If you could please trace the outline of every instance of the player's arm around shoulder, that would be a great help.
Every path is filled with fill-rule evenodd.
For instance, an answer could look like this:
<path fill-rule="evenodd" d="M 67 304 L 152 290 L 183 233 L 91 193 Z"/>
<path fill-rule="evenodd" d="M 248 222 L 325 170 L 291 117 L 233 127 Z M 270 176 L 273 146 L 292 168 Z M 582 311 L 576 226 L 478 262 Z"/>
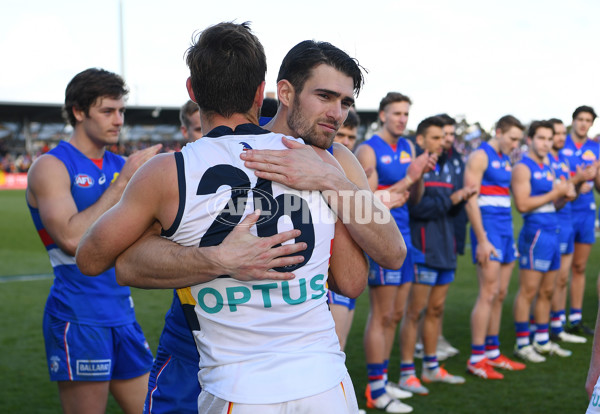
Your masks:
<path fill-rule="evenodd" d="M 377 190 L 378 186 L 378 176 L 376 168 L 376 156 L 373 149 L 370 145 L 364 144 L 360 145 L 356 151 L 356 157 L 365 172 L 368 179 L 368 183 L 370 188 L 373 192 Z"/>
<path fill-rule="evenodd" d="M 173 222 L 177 212 L 179 200 L 177 180 L 177 171 L 174 154 L 161 154 L 154 157 L 143 165 L 132 177 L 127 186 L 120 201 L 97 220 L 84 236 L 79 244 L 76 257 L 77 263 L 82 273 L 89 275 L 96 275 L 113 266 L 117 257 L 137 240 L 150 227 L 157 221 L 165 228 L 169 228 Z"/>
<path fill-rule="evenodd" d="M 369 182 L 363 169 L 355 156 L 343 145 L 334 142 L 333 153 L 334 157 L 340 164 L 349 180 L 357 186 L 360 192 L 360 196 L 355 198 L 355 207 L 362 209 L 365 220 L 348 229 L 353 238 L 370 257 L 384 267 L 393 269 L 401 267 L 406 255 L 406 246 L 403 238 L 388 208 L 372 193 Z"/>

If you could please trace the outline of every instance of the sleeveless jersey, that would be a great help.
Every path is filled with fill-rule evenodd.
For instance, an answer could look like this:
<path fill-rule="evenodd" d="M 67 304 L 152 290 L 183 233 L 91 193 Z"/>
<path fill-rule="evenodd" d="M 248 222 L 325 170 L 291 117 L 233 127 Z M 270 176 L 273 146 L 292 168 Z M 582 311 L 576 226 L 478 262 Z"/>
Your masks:
<path fill-rule="evenodd" d="M 389 187 L 401 180 L 406 176 L 406 172 L 412 160 L 412 152 L 409 142 L 404 138 L 399 139 L 395 149 L 390 146 L 387 142 L 377 135 L 373 135 L 370 139 L 364 142 L 363 145 L 368 145 L 373 149 L 376 159 L 376 170 L 378 174 L 378 189 L 384 189 Z M 404 204 L 403 206 L 391 209 L 391 213 L 395 220 L 399 229 L 403 235 L 410 235 L 408 204 Z"/>
<path fill-rule="evenodd" d="M 555 178 L 551 167 L 545 164 L 539 164 L 529 157 L 525 155 L 520 162 L 526 166 L 530 171 L 530 175 L 531 196 L 537 196 L 545 194 L 551 191 L 553 187 Z M 554 230 L 558 228 L 558 223 L 554 203 L 551 201 L 529 212 L 523 214 L 524 226 L 527 226 L 549 230 Z"/>
<path fill-rule="evenodd" d="M 479 149 L 485 152 L 488 158 L 488 165 L 483 174 L 478 201 L 482 216 L 489 216 L 499 220 L 506 220 L 512 224 L 511 211 L 510 186 L 512 168 L 508 156 L 497 152 L 493 147 L 486 142 L 482 142 Z"/>
<path fill-rule="evenodd" d="M 551 153 L 547 154 L 550 161 L 550 165 L 554 173 L 556 180 L 568 180 L 570 177 L 570 171 L 569 162 L 565 155 L 559 151 L 556 157 Z M 567 202 L 561 209 L 556 212 L 558 220 L 559 226 L 561 222 L 562 223 L 571 222 L 571 202 Z"/>
<path fill-rule="evenodd" d="M 270 181 L 257 178 L 253 171 L 246 168 L 239 156 L 244 149 L 284 149 L 280 134 L 271 133 L 251 124 L 237 126 L 235 131 L 223 126 L 216 128 L 202 139 L 187 145 L 176 156 L 179 185 L 179 212 L 171 228 L 164 231 L 162 235 L 185 246 L 217 246 L 246 215 L 258 208 L 262 211 L 261 217 L 251 229 L 252 234 L 264 237 L 294 228 L 300 229 L 302 233 L 296 241 L 306 241 L 305 262 L 284 269 L 295 273 L 295 279 L 287 281 L 239 281 L 224 275 L 208 282 L 177 291 L 183 305 L 193 301 L 196 319 L 191 325 L 200 356 L 200 385 L 208 392 L 224 400 L 248 404 L 267 404 L 284 402 L 318 394 L 336 386 L 346 375 L 345 358 L 339 347 L 333 320 L 327 306 L 326 284 L 331 242 L 334 234 L 334 216 L 319 192 L 300 192 Z"/>
<path fill-rule="evenodd" d="M 46 312 L 62 320 L 84 324 L 103 326 L 115 326 L 132 323 L 135 319 L 133 304 L 128 287 L 120 286 L 116 281 L 114 268 L 94 277 L 85 276 L 79 270 L 73 257 L 60 250 L 45 229 L 40 217 L 39 210 L 28 205 L 37 231 L 48 252 L 55 277 L 46 305 Z M 101 170 L 88 158 L 70 143 L 63 141 L 48 153 L 63 162 L 71 179 L 71 193 L 79 212 L 95 203 L 118 175 L 124 163 L 123 158 L 107 151 L 104 154 Z"/>
<path fill-rule="evenodd" d="M 584 167 L 593 163 L 600 158 L 600 144 L 589 139 L 586 140 L 581 147 L 577 146 L 570 135 L 567 135 L 564 147 L 561 151 L 564 156 L 566 157 L 570 165 L 571 175 L 575 174 L 578 166 Z M 576 199 L 571 202 L 571 207 L 573 211 L 595 211 L 596 207 L 594 199 L 594 191 L 587 192 L 589 193 L 580 194 Z M 593 186 L 593 181 L 588 182 Z"/>

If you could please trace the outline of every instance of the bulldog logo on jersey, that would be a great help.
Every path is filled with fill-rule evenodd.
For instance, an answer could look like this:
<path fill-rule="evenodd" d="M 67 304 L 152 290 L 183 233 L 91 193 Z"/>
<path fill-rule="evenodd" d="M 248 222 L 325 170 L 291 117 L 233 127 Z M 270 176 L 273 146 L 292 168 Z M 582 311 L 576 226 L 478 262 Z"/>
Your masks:
<path fill-rule="evenodd" d="M 94 182 L 93 178 L 86 174 L 78 174 L 75 178 L 75 185 L 82 188 L 88 188 L 93 186 Z"/>
<path fill-rule="evenodd" d="M 400 155 L 400 163 L 402 163 L 402 164 L 411 162 L 411 155 L 408 153 L 404 151 L 402 151 Z"/>
<path fill-rule="evenodd" d="M 596 160 L 596 156 L 591 150 L 587 150 L 582 154 L 581 158 L 586 161 L 594 161 Z"/>

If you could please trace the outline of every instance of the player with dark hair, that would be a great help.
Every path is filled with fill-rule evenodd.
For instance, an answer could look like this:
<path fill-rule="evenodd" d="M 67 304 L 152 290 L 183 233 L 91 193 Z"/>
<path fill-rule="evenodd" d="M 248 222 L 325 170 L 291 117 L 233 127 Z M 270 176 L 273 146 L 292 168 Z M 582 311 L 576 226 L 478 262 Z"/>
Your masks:
<path fill-rule="evenodd" d="M 380 102 L 379 110 L 380 130 L 357 149 L 356 156 L 365 170 L 372 171 L 368 178 L 372 191 L 385 191 L 389 194 L 398 196 L 397 201 L 387 204 L 404 238 L 409 253 L 411 249 L 408 206 L 406 204 L 411 189 L 411 202 L 418 202 L 423 191 L 422 176 L 426 169 L 434 169 L 438 154 L 424 153 L 416 158 L 414 145 L 402 136 L 405 130 L 411 103 L 410 97 L 397 92 L 390 92 Z M 400 389 L 397 383 L 388 382 L 387 370 L 397 327 L 402 318 L 407 297 L 414 275 L 412 262 L 409 254 L 401 269 L 386 267 L 370 256 L 369 287 L 370 310 L 364 337 L 364 344 L 369 382 L 366 392 L 368 406 L 379 406 L 378 399 L 385 400 L 391 397 L 400 398 L 406 396 L 405 391 Z"/>
<path fill-rule="evenodd" d="M 227 232 L 223 235 L 224 239 L 220 245 L 213 247 L 208 247 L 211 245 L 205 245 L 201 242 L 200 247 L 206 246 L 206 250 L 202 248 L 198 249 L 189 247 L 189 248 L 175 245 L 164 240 L 159 240 L 157 241 L 168 243 L 168 246 L 161 243 L 161 249 L 169 249 L 173 252 L 177 251 L 177 253 L 172 253 L 178 258 L 173 262 L 171 254 L 164 258 L 165 268 L 162 272 L 158 272 L 157 280 L 152 281 L 148 280 L 145 281 L 147 287 L 151 283 L 156 283 L 160 284 L 160 287 L 175 287 L 198 283 L 200 277 L 204 277 L 212 279 L 219 274 L 228 273 L 235 278 L 242 278 L 243 280 L 256 279 L 255 283 L 249 282 L 236 282 L 241 284 L 244 286 L 249 283 L 258 286 L 262 283 L 261 279 L 281 279 L 278 283 L 277 280 L 273 281 L 275 285 L 281 285 L 294 284 L 295 287 L 298 283 L 303 284 L 304 277 L 301 278 L 299 282 L 288 280 L 293 276 L 289 273 L 279 273 L 267 272 L 266 270 L 274 266 L 277 268 L 286 264 L 293 265 L 292 271 L 295 267 L 299 269 L 295 274 L 300 274 L 302 277 L 306 271 L 306 266 L 313 266 L 313 259 L 318 260 L 319 255 L 315 256 L 316 253 L 311 255 L 311 260 L 307 263 L 302 263 L 298 264 L 300 258 L 300 261 L 304 260 L 303 257 L 294 256 L 292 257 L 281 257 L 282 254 L 293 253 L 297 252 L 304 247 L 308 247 L 310 250 L 317 247 L 311 247 L 310 228 L 304 223 L 293 220 L 295 226 L 301 225 L 303 230 L 302 234 L 299 236 L 297 230 L 292 230 L 285 233 L 287 234 L 281 234 L 267 237 L 260 232 L 267 228 L 267 223 L 262 223 L 258 216 L 255 214 L 251 214 L 239 225 L 235 227 L 228 237 Z M 201 366 L 200 377 L 208 379 L 202 383 L 206 390 L 201 395 L 200 407 L 204 407 L 207 402 L 206 399 L 210 399 L 214 402 L 221 401 L 219 397 L 214 394 L 220 389 L 219 393 L 225 392 L 227 395 L 232 396 L 237 400 L 242 402 L 236 402 L 235 405 L 236 409 L 245 410 L 243 409 L 251 410 L 249 412 L 256 412 L 252 410 L 260 409 L 258 410 L 270 409 L 278 405 L 277 403 L 269 404 L 269 400 L 277 399 L 277 401 L 282 401 L 289 398 L 290 393 L 302 393 L 308 396 L 313 392 L 304 386 L 292 387 L 290 383 L 291 380 L 287 380 L 283 384 L 281 380 L 282 376 L 278 374 L 271 376 L 270 377 L 269 381 L 278 381 L 274 387 L 284 389 L 286 392 L 273 392 L 273 387 L 261 388 L 264 391 L 258 391 L 254 385 L 263 387 L 263 381 L 258 381 L 255 374 L 252 375 L 252 379 L 248 381 L 243 381 L 243 378 L 238 378 L 237 374 L 225 382 L 236 381 L 242 381 L 245 385 L 242 387 L 230 387 L 226 384 L 221 382 L 224 386 L 217 386 L 217 383 L 213 383 L 213 378 L 211 374 L 215 369 L 220 370 L 229 368 L 227 367 L 220 368 L 220 366 L 213 367 L 211 366 L 204 366 L 205 356 L 215 355 L 213 350 L 207 349 L 201 352 L 202 357 L 201 362 Z M 319 352 L 319 357 L 315 354 L 310 358 L 328 358 L 334 355 L 330 353 L 333 349 L 326 350 L 328 341 L 318 341 L 322 343 L 318 344 L 311 342 L 315 339 L 309 335 L 303 335 L 306 341 L 299 340 L 292 345 L 290 344 L 281 347 L 277 347 L 278 351 L 272 356 L 276 358 L 279 353 L 286 354 L 293 351 L 295 356 L 293 364 L 297 364 L 301 362 L 298 358 L 303 359 L 308 357 L 307 354 L 315 345 L 323 348 L 322 352 Z M 315 87 L 315 81 L 318 85 L 320 78 L 322 81 L 322 77 L 317 72 L 318 66 L 309 78 L 308 78 L 304 88 L 307 92 L 307 96 L 303 96 L 303 95 L 296 97 L 293 89 L 289 89 L 289 82 L 285 84 L 280 83 L 280 99 L 281 103 L 286 102 L 286 105 L 290 105 L 297 100 L 300 102 L 304 102 L 307 98 L 309 102 L 316 98 L 322 96 L 322 92 L 317 93 L 313 90 Z M 349 76 L 341 78 L 345 79 L 333 89 L 329 89 L 329 93 L 336 94 L 332 99 L 323 104 L 327 107 L 336 108 L 333 113 L 337 113 L 334 119 L 343 116 L 346 109 L 339 110 L 340 107 L 345 108 L 348 106 L 346 103 L 348 99 L 352 100 L 353 84 L 354 84 Z M 262 152 L 255 149 L 262 145 L 260 141 L 269 140 L 272 135 L 266 131 L 257 129 L 263 132 L 259 135 L 263 135 L 260 140 L 251 137 L 246 135 L 237 139 L 236 144 L 241 140 L 243 145 L 239 144 L 244 148 L 244 152 L 240 152 L 248 155 L 247 159 L 257 158 Z M 265 271 L 260 271 L 255 267 L 240 269 L 241 265 L 240 264 L 234 265 L 234 268 L 223 267 L 221 263 L 223 260 L 222 254 L 219 254 L 220 250 L 222 252 L 228 252 L 231 257 L 227 257 L 229 264 L 234 264 L 235 260 L 237 256 L 243 257 L 246 261 L 250 260 L 254 261 L 253 258 L 257 255 L 265 255 L 265 263 L 266 267 L 260 267 L 265 269 Z M 285 316 L 279 312 L 288 309 L 292 310 L 291 308 L 286 308 L 280 301 L 280 289 L 278 288 L 274 290 L 269 289 L 268 291 L 263 292 L 262 296 L 258 294 L 258 298 L 251 299 L 252 303 L 261 296 L 263 300 L 269 299 L 270 306 L 264 306 L 266 309 L 272 306 L 277 308 L 270 311 L 266 311 L 270 317 L 280 318 Z M 316 404 L 311 402 L 316 398 L 320 401 L 323 399 L 327 399 L 321 408 L 328 409 L 327 407 L 337 407 L 341 400 L 339 395 L 334 395 L 332 399 L 332 393 L 336 394 L 340 387 L 335 387 L 330 391 L 325 392 L 326 395 L 319 395 L 317 396 L 313 395 L 309 397 L 294 401 L 294 405 Z M 302 330 L 306 329 L 310 330 L 323 328 L 318 321 L 318 319 L 324 316 L 319 314 L 319 317 L 309 323 L 310 327 L 302 322 L 304 317 L 299 317 L 298 320 L 294 319 L 295 323 L 291 323 L 292 319 L 289 320 L 284 330 L 290 329 L 294 331 L 302 326 Z M 331 174 L 325 174 L 326 171 L 333 172 L 333 170 L 327 169 L 326 165 L 319 161 L 321 164 L 319 171 L 321 182 L 328 181 L 328 185 L 334 185 L 339 186 L 339 180 L 331 180 L 337 173 L 332 176 Z M 314 301 L 318 301 L 314 304 L 320 307 L 320 296 L 316 295 L 312 295 L 307 302 L 302 302 L 302 306 L 297 306 L 293 308 L 293 313 L 302 313 L 307 306 L 313 306 Z M 310 381 L 312 388 L 318 387 L 326 381 L 327 381 L 327 377 L 331 377 L 331 374 L 336 375 L 335 372 L 331 372 L 326 375 L 321 375 L 324 373 L 318 373 L 314 372 L 313 374 L 317 376 L 313 381 Z M 274 243 L 282 242 L 291 237 L 295 237 L 301 242 L 291 246 L 285 245 L 275 249 L 269 249 L 274 244 L 269 240 L 278 240 Z M 329 144 L 330 146 L 333 135 L 329 133 L 329 128 L 323 127 L 317 124 L 313 128 L 309 128 L 310 131 L 316 132 L 318 138 L 320 138 L 330 134 L 330 140 Z M 248 356 L 259 355 L 267 348 L 271 349 L 271 347 L 262 347 L 258 344 L 253 345 L 253 352 L 249 354 L 247 348 L 245 354 L 245 360 L 250 361 L 254 361 L 254 359 L 248 359 Z M 244 305 L 245 301 L 243 301 L 235 305 L 238 315 L 247 313 L 248 312 L 255 312 L 260 311 L 261 306 L 253 310 Z M 251 225 L 257 222 L 258 219 L 257 227 L 258 233 L 264 237 L 257 238 L 250 234 L 244 235 L 243 233 L 247 232 L 244 226 Z M 254 323 L 258 323 L 258 321 L 253 318 L 253 322 L 248 323 L 244 330 L 246 332 L 251 332 L 255 337 L 260 338 L 262 334 L 260 329 L 248 329 Z M 208 262 L 209 266 L 204 267 L 197 267 L 197 263 L 204 263 L 197 257 L 193 260 L 194 256 L 198 256 L 204 254 L 205 260 L 212 256 L 217 260 L 211 260 Z M 334 243 L 334 256 L 336 250 L 343 249 L 341 250 L 346 250 L 343 237 L 336 237 L 336 243 Z M 270 366 L 275 367 L 285 373 L 285 377 L 288 378 L 288 374 L 291 375 L 293 370 L 289 370 L 283 362 Z M 207 125 L 211 125 L 211 122 L 215 120 L 220 120 L 220 122 L 227 122 L 227 118 L 223 119 L 219 113 L 214 113 L 213 117 L 207 116 Z M 357 283 L 351 280 L 354 284 L 352 288 L 355 291 L 349 290 L 347 291 L 349 295 L 357 295 L 362 289 L 360 281 Z M 268 206 L 269 200 L 268 196 L 262 191 L 256 191 L 252 198 L 265 196 L 267 199 L 260 202 L 264 206 Z M 233 279 L 219 278 L 214 280 L 215 288 L 222 283 L 236 283 Z M 247 405 L 243 402 L 249 399 L 254 401 L 261 400 L 267 403 L 267 406 L 250 404 L 246 406 Z M 149 238 L 140 241 L 137 245 L 132 247 L 126 256 L 131 256 L 131 251 L 136 249 L 144 243 L 149 241 Z M 226 137 L 213 140 L 204 146 L 220 145 L 219 142 L 223 142 Z M 253 119 L 252 115 L 256 106 L 256 100 L 250 112 L 244 115 L 245 120 Z M 251 124 L 242 124 L 237 126 L 236 131 L 242 129 L 246 129 L 250 132 Z M 306 289 L 313 289 L 319 285 L 314 283 L 305 283 Z M 257 178 L 253 175 L 252 182 L 256 181 L 258 186 L 265 178 Z M 225 133 L 224 127 L 216 127 L 208 136 L 210 137 L 213 133 L 216 133 L 223 129 Z M 293 152 L 298 151 L 305 152 L 308 147 L 303 147 L 290 150 L 288 150 Z M 293 374 L 294 377 L 298 377 L 293 381 L 299 380 L 306 381 L 306 377 Z M 270 151 L 262 151 L 263 156 L 268 157 L 273 156 Z M 277 326 L 280 331 L 284 327 L 273 320 L 273 326 Z M 284 144 L 294 146 L 293 141 L 284 139 Z M 257 89 L 257 92 L 255 96 L 255 100 L 262 96 L 261 91 Z M 285 297 L 289 296 L 289 290 L 287 294 L 284 286 L 283 294 L 283 298 L 285 302 Z M 329 368 L 336 368 L 332 371 L 337 371 L 337 363 L 332 363 Z M 239 120 L 237 122 L 241 121 L 240 117 L 235 112 L 232 118 Z M 193 79 L 196 75 L 193 69 L 195 65 L 190 65 Z M 243 246 L 248 256 L 244 257 L 244 253 L 238 250 Z M 297 352 L 292 350 L 299 346 L 302 346 L 302 351 Z M 272 189 L 274 190 L 281 187 L 272 182 Z M 204 327 L 207 322 L 205 322 L 203 317 L 200 317 L 200 322 Z M 147 270 L 151 277 L 156 277 L 152 273 L 153 269 L 151 268 Z M 203 329 L 203 335 L 213 335 L 209 330 L 208 334 L 205 329 Z M 352 396 L 350 392 L 348 395 L 348 400 L 352 405 Z M 268 375 L 269 373 L 262 369 L 260 375 Z M 228 347 L 233 347 L 233 345 L 227 342 L 222 345 Z M 198 269 L 200 268 L 205 274 L 203 275 L 198 275 Z M 290 117 L 287 116 L 283 116 L 279 119 L 284 121 Z M 201 111 L 203 118 L 205 115 L 204 108 L 201 107 Z M 273 127 L 275 130 L 277 124 L 277 120 L 274 120 Z M 151 262 L 158 260 L 155 256 L 151 258 Z M 276 142 L 271 142 L 270 145 L 277 147 Z M 310 193 L 302 193 L 304 197 L 308 197 Z M 350 280 L 353 276 L 350 274 L 345 277 Z M 339 284 L 347 289 L 348 283 L 344 284 Z M 222 315 L 215 315 L 216 319 L 221 319 Z M 314 156 L 315 155 L 314 150 L 310 149 L 310 153 Z M 168 280 L 170 270 L 171 272 L 172 280 Z M 354 257 L 360 259 L 360 254 L 355 254 Z M 237 249 L 235 248 L 236 244 L 232 245 L 232 241 L 236 241 L 237 245 Z M 115 252 L 108 252 L 108 256 L 112 256 Z M 241 233 L 246 240 L 243 240 L 239 237 Z M 116 254 L 122 248 L 120 247 L 115 250 Z M 253 162 L 259 164 L 261 163 L 255 159 Z M 272 254 L 272 250 L 277 250 L 276 254 Z M 335 412 L 340 411 L 335 408 L 331 408 Z M 95 227 L 101 228 L 103 224 L 100 224 Z M 303 238 L 308 233 L 309 239 Z M 188 292 L 189 290 L 180 290 L 180 292 Z M 201 285 L 203 289 L 207 284 L 206 283 Z M 326 336 L 330 334 L 328 327 Z M 261 174 L 258 170 L 255 174 L 259 175 Z M 238 254 L 231 255 L 231 252 L 235 252 Z M 173 239 L 177 240 L 177 233 Z M 358 266 L 358 271 L 360 274 L 360 266 Z M 162 280 L 158 280 L 159 276 L 163 278 Z M 184 148 L 184 156 L 187 151 Z M 206 234 L 202 239 L 202 240 L 206 239 Z M 244 243 L 248 245 L 247 249 L 244 245 Z M 303 346 L 300 342 L 306 342 Z M 332 266 L 334 265 L 334 261 L 332 259 Z M 184 294 L 186 298 L 190 295 Z M 322 69 L 330 70 L 327 67 Z M 292 216 L 296 215 L 291 211 Z M 139 272 L 141 269 L 134 269 Z M 343 280 L 341 279 L 335 281 L 338 282 Z M 284 128 L 289 128 L 289 126 L 284 126 Z M 287 150 L 282 152 L 287 154 Z M 198 324 L 198 320 L 196 320 L 195 324 Z M 257 354 L 253 353 L 256 349 Z M 319 91 L 323 88 L 317 88 Z M 281 146 L 281 141 L 279 141 L 279 145 Z M 195 151 L 193 148 L 189 151 Z M 182 225 L 185 225 L 185 219 L 184 221 Z M 158 285 L 154 284 L 152 285 L 156 287 Z M 230 45 L 235 44 L 233 41 Z M 244 69 L 243 65 L 240 70 Z M 199 253 L 204 251 L 207 253 Z M 137 276 L 133 276 L 134 280 Z M 297 305 L 301 305 L 299 301 Z M 325 334 L 324 330 L 321 334 Z M 248 366 L 250 367 L 254 364 L 254 363 Z M 205 400 L 201 400 L 204 396 Z M 330 327 L 333 328 L 333 323 Z M 310 105 L 308 108 L 312 108 L 314 110 Z M 203 126 L 204 124 L 204 117 L 203 119 Z M 142 272 L 146 270 L 145 267 Z M 249 147 L 254 148 L 254 149 L 250 149 Z M 336 273 L 333 268 L 331 269 Z M 220 339 L 221 343 L 223 338 Z M 312 119 L 311 117 L 306 119 Z M 244 242 L 241 245 L 240 242 Z M 141 250 L 140 253 L 144 253 Z M 241 285 L 239 289 L 242 289 Z M 209 318 L 213 320 L 213 317 Z M 290 360 L 289 363 L 293 363 Z M 266 394 L 268 388 L 268 394 Z M 185 260 L 187 257 L 188 261 Z M 192 79 L 192 84 L 194 83 Z M 228 331 L 223 331 L 222 333 Z M 346 389 L 348 385 L 346 384 Z M 230 98 L 234 99 L 235 97 Z M 97 242 L 98 240 L 93 241 Z M 341 89 L 343 85 L 343 89 Z M 256 200 L 254 200 L 255 204 Z M 284 282 L 280 281 L 284 280 Z M 337 337 L 336 342 L 337 344 Z"/>
<path fill-rule="evenodd" d="M 359 124 L 360 124 L 360 119 L 358 115 L 355 110 L 350 110 L 346 119 L 343 124 L 338 130 L 334 139 L 334 142 L 337 142 L 343 145 L 351 151 L 353 151 L 356 142 Z"/>
<path fill-rule="evenodd" d="M 571 133 L 567 137 L 562 152 L 568 159 L 572 174 L 589 166 L 596 169 L 596 173 L 593 179 L 582 184 L 579 190 L 579 196 L 571 204 L 574 235 L 574 247 L 572 269 L 572 275 L 570 285 L 570 309 L 568 319 L 569 324 L 566 328 L 567 332 L 578 335 L 593 335 L 593 330 L 582 323 L 582 310 L 585 287 L 585 272 L 590 252 L 595 239 L 595 232 L 596 206 L 594 197 L 593 188 L 600 189 L 600 174 L 597 170 L 598 162 L 600 158 L 600 144 L 589 138 L 588 133 L 596 117 L 594 109 L 588 106 L 580 106 L 573 112 Z"/>
<path fill-rule="evenodd" d="M 454 228 L 452 217 L 463 203 L 475 193 L 475 188 L 465 189 L 454 168 L 440 156 L 434 170 L 423 174 L 425 191 L 419 203 L 409 206 L 411 238 L 414 247 L 412 260 L 415 264 L 415 280 L 411 287 L 406 306 L 406 313 L 402 321 L 400 334 L 401 350 L 401 370 L 400 387 L 411 392 L 424 395 L 428 394 L 428 389 L 424 387 L 416 376 L 415 366 L 413 356 L 415 349 L 420 315 L 424 310 L 423 333 L 424 354 L 422 376 L 423 382 L 442 382 L 452 384 L 463 384 L 465 378 L 449 374 L 447 370 L 439 365 L 436 353 L 441 320 L 449 285 L 453 281 L 456 264 L 456 255 L 454 247 Z M 443 150 L 444 131 L 445 121 L 438 117 L 430 117 L 425 119 L 418 125 L 416 133 L 416 143 L 427 152 L 440 155 Z"/>
<path fill-rule="evenodd" d="M 202 137 L 202 130 L 200 120 L 199 107 L 195 102 L 188 100 L 180 109 L 179 117 L 181 124 L 180 129 L 185 141 L 192 142 Z"/>
<path fill-rule="evenodd" d="M 125 413 L 141 413 L 152 356 L 140 327 L 137 323 L 129 288 L 121 286 L 116 282 L 114 269 L 108 269 L 94 280 L 84 276 L 76 265 L 74 256 L 77 245 L 86 230 L 106 211 L 118 202 L 127 184 L 136 170 L 160 149 L 160 144 L 136 153 L 127 160 L 105 150 L 106 145 L 116 144 L 124 121 L 125 99 L 128 91 L 121 77 L 105 70 L 92 68 L 77 74 L 67 86 L 63 111 L 66 119 L 74 127 L 69 141 L 61 141 L 58 146 L 36 160 L 28 174 L 27 202 L 36 228 L 48 252 L 55 276 L 45 307 L 43 328 L 50 379 L 57 382 L 62 408 L 65 413 L 104 413 L 110 391 Z"/>
<path fill-rule="evenodd" d="M 549 324 L 550 308 L 557 272 L 560 267 L 560 251 L 556 207 L 562 207 L 568 201 L 576 196 L 574 186 L 566 180 L 555 180 L 555 175 L 547 160 L 552 144 L 554 133 L 553 125 L 548 121 L 533 121 L 530 126 L 527 140 L 529 151 L 515 167 L 512 173 L 511 186 L 517 210 L 523 214 L 524 223 L 519 236 L 519 289 L 514 300 L 514 315 L 516 336 L 515 355 L 528 362 L 538 363 L 546 360 L 541 354 L 554 354 L 565 357 L 571 355 L 570 351 L 563 349 L 549 338 Z M 535 297 L 534 314 L 536 329 L 532 345 L 530 342 L 529 313 Z"/>
<path fill-rule="evenodd" d="M 484 142 L 468 159 L 464 177 L 465 187 L 475 186 L 478 190 L 478 196 L 470 198 L 466 205 L 466 209 L 471 225 L 471 236 L 473 261 L 476 265 L 479 285 L 479 293 L 471 314 L 471 332 L 472 336 L 471 355 L 467 364 L 468 372 L 485 379 L 502 379 L 503 375 L 493 368 L 520 370 L 525 368 L 524 364 L 510 360 L 499 351 L 499 336 L 502 306 L 508 287 L 516 255 L 513 233 L 510 193 L 511 167 L 509 154 L 518 147 L 523 136 L 524 126 L 514 116 L 506 115 L 499 119 L 496 125 L 496 135 L 488 142 Z"/>
<path fill-rule="evenodd" d="M 565 310 L 566 306 L 568 280 L 573 258 L 574 246 L 574 232 L 572 218 L 571 202 L 567 202 L 557 213 L 559 232 L 559 244 L 561 256 L 561 262 L 556 279 L 556 283 L 552 297 L 550 327 L 550 340 L 576 343 L 587 343 L 587 338 L 565 332 L 564 327 L 566 320 Z M 562 153 L 566 140 L 567 132 L 564 124 L 560 119 L 553 118 L 548 121 L 553 125 L 554 133 L 552 147 L 548 155 L 549 161 L 557 179 L 571 181 L 578 191 L 585 182 L 593 179 L 595 174 L 595 166 L 591 165 L 583 169 L 579 168 L 575 174 L 571 176 L 569 162 L 566 156 Z"/>

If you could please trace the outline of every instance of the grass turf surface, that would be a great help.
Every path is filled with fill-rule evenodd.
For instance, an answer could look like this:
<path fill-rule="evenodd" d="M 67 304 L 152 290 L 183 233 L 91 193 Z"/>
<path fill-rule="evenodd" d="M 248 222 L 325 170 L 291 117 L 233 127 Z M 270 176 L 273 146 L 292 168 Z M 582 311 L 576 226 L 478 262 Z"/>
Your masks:
<path fill-rule="evenodd" d="M 60 405 L 56 386 L 48 378 L 42 332 L 42 318 L 45 302 L 52 280 L 15 281 L 2 276 L 43 274 L 52 272 L 46 252 L 34 229 L 25 201 L 24 191 L 0 191 L 0 282 L 0 311 L 3 316 L 0 326 L 0 412 L 13 413 L 60 413 Z M 576 413 L 585 412 L 587 401 L 584 385 L 591 351 L 591 337 L 587 344 L 562 344 L 566 348 L 573 350 L 573 356 L 569 358 L 549 357 L 547 362 L 535 365 L 530 364 L 524 372 L 505 372 L 505 379 L 501 381 L 487 381 L 465 374 L 465 366 L 470 350 L 469 316 L 477 294 L 476 270 L 467 257 L 460 257 L 456 278 L 449 291 L 445 314 L 445 335 L 462 353 L 442 363 L 451 373 L 466 376 L 467 382 L 462 385 L 431 384 L 429 396 L 417 396 L 405 401 L 415 408 L 414 412 L 433 413 Z M 167 290 L 148 291 L 132 289 L 138 319 L 154 352 L 157 347 L 165 313 L 169 306 L 172 293 Z M 366 292 L 358 299 L 354 323 L 349 336 L 347 348 L 347 365 L 352 377 L 360 406 L 365 407 L 364 393 L 366 376 L 362 338 L 368 310 L 368 297 Z M 593 327 L 597 310 L 596 277 L 600 268 L 600 247 L 597 243 L 593 248 L 587 270 L 588 279 L 583 313 L 585 322 Z M 512 305 L 517 288 L 518 274 L 515 269 L 504 308 L 500 338 L 502 352 L 511 357 L 515 337 L 512 319 Z M 396 344 L 390 364 L 389 378 L 397 381 L 399 374 L 399 352 Z M 120 413 L 120 409 L 111 397 L 106 413 Z M 520 226 L 520 218 L 515 216 L 515 227 Z M 416 360 L 417 372 L 420 373 L 420 361 Z"/>

